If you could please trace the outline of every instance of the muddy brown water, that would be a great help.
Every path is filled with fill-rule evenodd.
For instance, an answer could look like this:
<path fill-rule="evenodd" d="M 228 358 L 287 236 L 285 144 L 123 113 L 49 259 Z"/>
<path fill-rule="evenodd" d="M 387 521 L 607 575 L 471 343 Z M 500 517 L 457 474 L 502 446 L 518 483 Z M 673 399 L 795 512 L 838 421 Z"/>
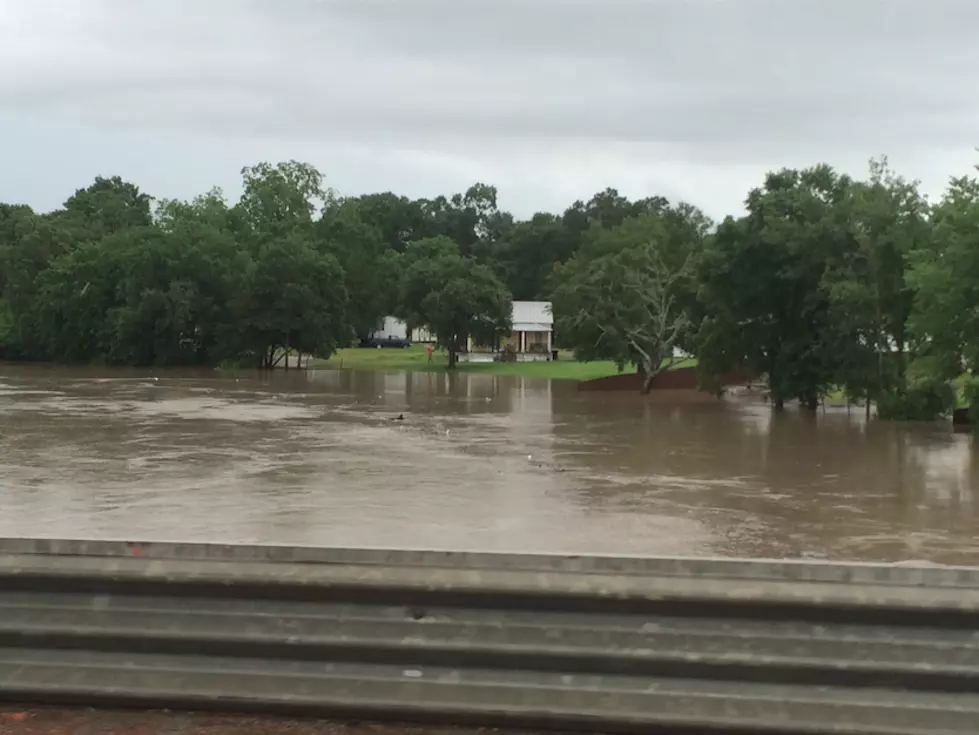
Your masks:
<path fill-rule="evenodd" d="M 574 383 L 498 376 L 319 371 L 225 376 L 204 372 L 135 372 L 0 365 L 0 535 L 594 553 L 793 557 L 979 564 L 979 463 L 972 439 L 939 427 L 864 424 L 859 412 L 829 411 L 814 418 L 791 411 L 775 417 L 764 403 L 749 399 L 720 401 L 694 394 L 663 393 L 645 401 L 632 394 L 578 393 Z"/>

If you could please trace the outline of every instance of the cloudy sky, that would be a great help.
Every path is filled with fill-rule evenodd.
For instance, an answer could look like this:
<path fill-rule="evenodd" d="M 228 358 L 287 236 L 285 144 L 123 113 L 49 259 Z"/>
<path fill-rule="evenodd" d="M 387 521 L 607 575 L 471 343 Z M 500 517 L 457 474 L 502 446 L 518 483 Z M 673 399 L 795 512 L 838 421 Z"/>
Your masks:
<path fill-rule="evenodd" d="M 499 186 L 502 206 L 524 216 L 536 210 L 558 210 L 609 185 L 634 198 L 656 194 L 694 202 L 716 217 L 739 210 L 746 192 L 771 168 L 826 162 L 860 175 L 869 157 L 887 153 L 894 167 L 938 194 L 949 175 L 969 173 L 979 144 L 979 1 L 961 0 L 0 0 L 0 199 L 51 209 L 96 175 L 123 175 L 155 196 L 190 197 L 216 184 L 237 197 L 240 167 L 263 160 L 297 159 L 314 163 L 341 194 L 391 190 L 417 197 L 459 191 L 478 180 Z"/>

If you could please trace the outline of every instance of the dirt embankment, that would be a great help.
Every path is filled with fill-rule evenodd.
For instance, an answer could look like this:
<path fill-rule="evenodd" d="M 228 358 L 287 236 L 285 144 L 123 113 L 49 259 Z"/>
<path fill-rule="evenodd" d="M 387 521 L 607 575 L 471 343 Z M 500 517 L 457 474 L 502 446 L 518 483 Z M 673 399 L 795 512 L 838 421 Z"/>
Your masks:
<path fill-rule="evenodd" d="M 653 380 L 651 386 L 651 390 L 695 390 L 699 387 L 696 367 L 681 367 L 659 373 Z M 639 391 L 642 385 L 642 377 L 637 373 L 610 376 L 581 382 L 577 386 L 581 391 Z M 719 384 L 724 386 L 745 385 L 751 382 L 756 376 L 749 370 L 742 368 L 717 377 Z"/>

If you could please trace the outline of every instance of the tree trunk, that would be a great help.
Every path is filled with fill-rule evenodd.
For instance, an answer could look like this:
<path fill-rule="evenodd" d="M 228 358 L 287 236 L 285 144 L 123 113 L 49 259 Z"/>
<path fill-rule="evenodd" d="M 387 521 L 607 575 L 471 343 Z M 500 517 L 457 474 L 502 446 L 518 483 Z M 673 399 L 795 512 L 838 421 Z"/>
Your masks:
<path fill-rule="evenodd" d="M 806 409 L 814 413 L 818 410 L 819 404 L 819 400 L 818 396 L 811 395 L 806 398 L 805 403 Z"/>
<path fill-rule="evenodd" d="M 456 366 L 457 362 L 457 353 L 455 347 L 450 347 L 448 351 L 448 370 L 454 370 Z"/>
<path fill-rule="evenodd" d="M 780 412 L 784 410 L 785 406 L 784 398 L 780 397 L 773 397 L 773 404 L 775 410 Z"/>
<path fill-rule="evenodd" d="M 642 380 L 641 393 L 643 395 L 647 395 L 650 393 L 652 384 L 658 373 L 650 370 L 645 372 Z"/>
<path fill-rule="evenodd" d="M 871 419 L 871 403 L 869 391 L 865 399 L 865 419 L 868 424 Z"/>
<path fill-rule="evenodd" d="M 641 376 L 641 394 L 646 395 L 650 392 L 653 382 L 661 370 L 662 361 L 655 363 L 651 360 L 642 359 L 637 366 L 639 375 Z"/>

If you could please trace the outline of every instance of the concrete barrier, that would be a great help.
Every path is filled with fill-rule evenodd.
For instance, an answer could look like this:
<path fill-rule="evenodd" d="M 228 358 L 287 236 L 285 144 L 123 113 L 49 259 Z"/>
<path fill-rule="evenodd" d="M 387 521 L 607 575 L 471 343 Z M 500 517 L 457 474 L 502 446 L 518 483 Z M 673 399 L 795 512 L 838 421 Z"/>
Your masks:
<path fill-rule="evenodd" d="M 303 547 L 110 540 L 75 540 L 32 538 L 0 538 L 0 556 L 18 555 L 132 558 L 166 560 L 200 560 L 337 565 L 444 567 L 454 569 L 478 569 L 543 571 L 651 576 L 714 577 L 739 579 L 827 582 L 882 585 L 979 588 L 979 568 L 928 564 L 876 564 L 816 561 L 679 557 L 659 557 L 468 552 L 416 549 Z"/>
<path fill-rule="evenodd" d="M 0 539 L 0 699 L 25 703 L 184 708 L 621 732 L 861 733 L 882 735 L 979 731 L 979 589 L 974 569 L 703 559 L 653 559 L 275 547 Z"/>

